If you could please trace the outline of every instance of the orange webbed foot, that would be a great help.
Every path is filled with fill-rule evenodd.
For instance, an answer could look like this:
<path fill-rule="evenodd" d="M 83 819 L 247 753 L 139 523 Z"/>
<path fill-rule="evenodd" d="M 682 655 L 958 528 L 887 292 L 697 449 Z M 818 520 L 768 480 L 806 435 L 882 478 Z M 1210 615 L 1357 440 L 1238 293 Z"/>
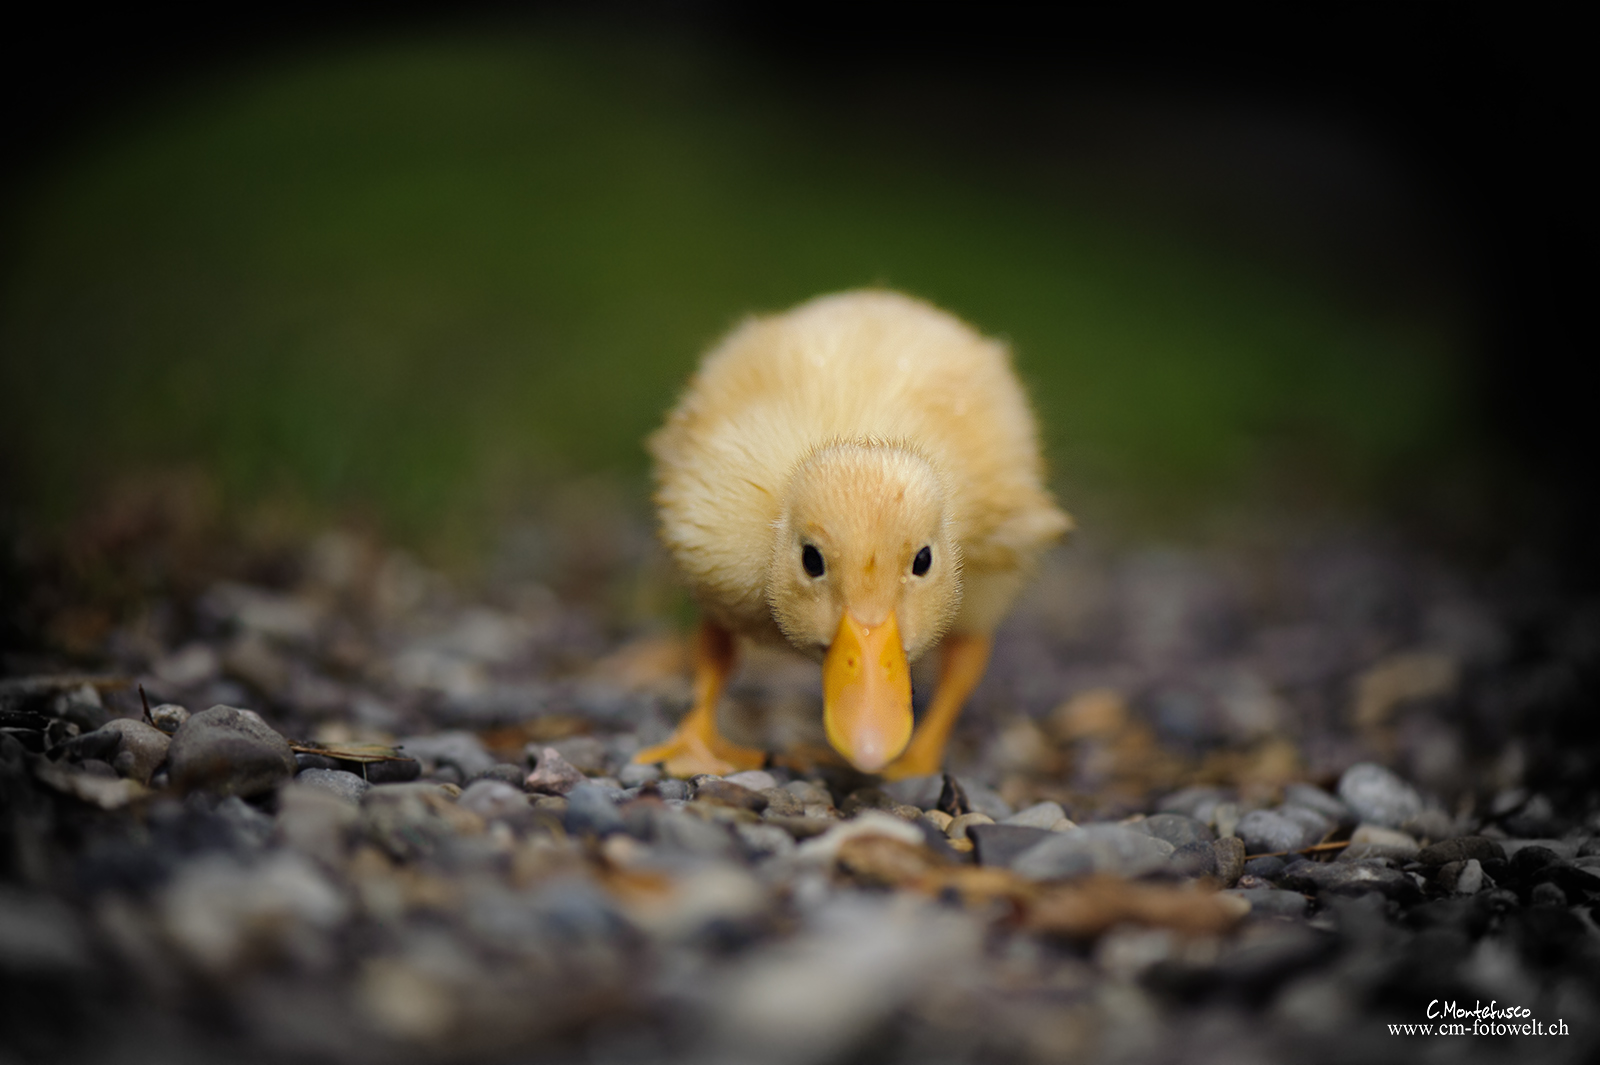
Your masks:
<path fill-rule="evenodd" d="M 913 748 L 908 750 L 893 762 L 882 770 L 881 774 L 885 780 L 897 780 L 940 773 L 943 761 L 943 751 L 919 750 Z"/>
<path fill-rule="evenodd" d="M 735 772 L 761 768 L 766 762 L 766 752 L 740 746 L 718 737 L 705 737 L 695 732 L 681 731 L 665 742 L 638 752 L 631 761 L 637 764 L 662 763 L 665 773 L 674 777 L 687 778 L 701 774 L 725 776 Z"/>

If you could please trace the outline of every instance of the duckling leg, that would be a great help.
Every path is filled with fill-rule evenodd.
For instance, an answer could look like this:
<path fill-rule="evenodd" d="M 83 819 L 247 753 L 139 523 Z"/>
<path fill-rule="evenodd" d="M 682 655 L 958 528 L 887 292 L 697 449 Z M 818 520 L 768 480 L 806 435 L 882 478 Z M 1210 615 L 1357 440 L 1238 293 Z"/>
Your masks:
<path fill-rule="evenodd" d="M 906 749 L 899 758 L 884 770 L 883 777 L 895 779 L 938 773 L 943 765 L 945 749 L 951 732 L 967 699 L 984 675 L 992 646 L 992 636 L 952 632 L 942 641 L 939 685 L 922 721 L 918 724 Z"/>
<path fill-rule="evenodd" d="M 697 634 L 694 650 L 694 704 L 671 738 L 664 743 L 638 752 L 632 760 L 640 764 L 661 762 L 669 775 L 686 778 L 699 774 L 725 775 L 737 771 L 759 768 L 765 761 L 765 752 L 732 744 L 718 733 L 716 725 L 716 704 L 722 689 L 736 662 L 737 647 L 731 632 L 708 619 L 703 619 Z"/>

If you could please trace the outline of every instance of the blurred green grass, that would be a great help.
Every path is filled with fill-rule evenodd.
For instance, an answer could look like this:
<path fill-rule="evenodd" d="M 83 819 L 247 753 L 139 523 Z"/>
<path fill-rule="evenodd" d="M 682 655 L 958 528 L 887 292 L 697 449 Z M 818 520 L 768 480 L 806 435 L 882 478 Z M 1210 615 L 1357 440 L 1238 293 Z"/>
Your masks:
<path fill-rule="evenodd" d="M 329 510 L 368 507 L 401 534 L 420 538 L 473 523 L 555 478 L 596 473 L 637 480 L 645 466 L 640 442 L 673 399 L 702 348 L 747 311 L 779 309 L 819 293 L 870 284 L 905 288 L 1011 340 L 1041 415 L 1059 489 L 1162 510 L 1188 508 L 1259 483 L 1264 469 L 1358 496 L 1459 433 L 1463 398 L 1448 329 L 1422 314 L 1371 313 L 1315 285 L 1132 220 L 1105 215 L 1001 168 L 943 166 L 862 124 L 835 124 L 747 69 L 679 45 L 575 36 L 463 37 L 318 50 L 236 70 L 143 105 L 63 155 L 18 205 L 0 312 L 0 440 L 17 505 L 27 513 L 64 513 L 104 481 L 136 469 L 186 464 L 207 469 L 235 502 L 286 491 Z"/>

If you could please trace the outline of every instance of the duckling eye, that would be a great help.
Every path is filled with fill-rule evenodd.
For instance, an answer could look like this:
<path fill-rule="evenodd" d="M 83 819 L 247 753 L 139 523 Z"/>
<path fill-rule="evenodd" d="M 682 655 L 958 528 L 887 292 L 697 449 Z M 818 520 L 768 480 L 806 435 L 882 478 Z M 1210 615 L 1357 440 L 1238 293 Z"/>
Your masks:
<path fill-rule="evenodd" d="M 923 546 L 915 556 L 912 565 L 912 572 L 914 576 L 921 577 L 927 574 L 931 566 L 932 558 L 930 546 Z"/>
<path fill-rule="evenodd" d="M 813 578 L 820 578 L 825 572 L 824 561 L 818 549 L 809 543 L 803 546 L 801 558 L 803 568 L 808 575 Z"/>

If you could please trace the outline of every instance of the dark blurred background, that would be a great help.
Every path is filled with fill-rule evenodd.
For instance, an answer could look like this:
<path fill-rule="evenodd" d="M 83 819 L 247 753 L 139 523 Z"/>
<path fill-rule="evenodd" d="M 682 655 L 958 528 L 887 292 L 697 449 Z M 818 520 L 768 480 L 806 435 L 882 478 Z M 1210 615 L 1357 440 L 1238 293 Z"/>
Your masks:
<path fill-rule="evenodd" d="M 1174 9 L 1128 4 L 1031 17 L 996 8 L 690 3 L 248 11 L 61 19 L 7 36 L 4 246 L 0 296 L 0 482 L 9 523 L 57 522 L 118 480 L 180 468 L 237 510 L 269 499 L 314 519 L 360 517 L 405 540 L 469 559 L 490 529 L 541 506 L 573 478 L 613 482 L 643 510 L 641 444 L 707 344 L 745 312 L 779 309 L 821 292 L 877 283 L 907 289 L 1012 340 L 1042 417 L 1058 491 L 1084 525 L 1167 532 L 1225 506 L 1390 515 L 1467 543 L 1582 544 L 1589 517 L 1587 400 L 1575 368 L 1580 248 L 1593 245 L 1592 198 L 1578 193 L 1586 113 L 1574 26 L 1533 9 L 1471 6 Z"/>

